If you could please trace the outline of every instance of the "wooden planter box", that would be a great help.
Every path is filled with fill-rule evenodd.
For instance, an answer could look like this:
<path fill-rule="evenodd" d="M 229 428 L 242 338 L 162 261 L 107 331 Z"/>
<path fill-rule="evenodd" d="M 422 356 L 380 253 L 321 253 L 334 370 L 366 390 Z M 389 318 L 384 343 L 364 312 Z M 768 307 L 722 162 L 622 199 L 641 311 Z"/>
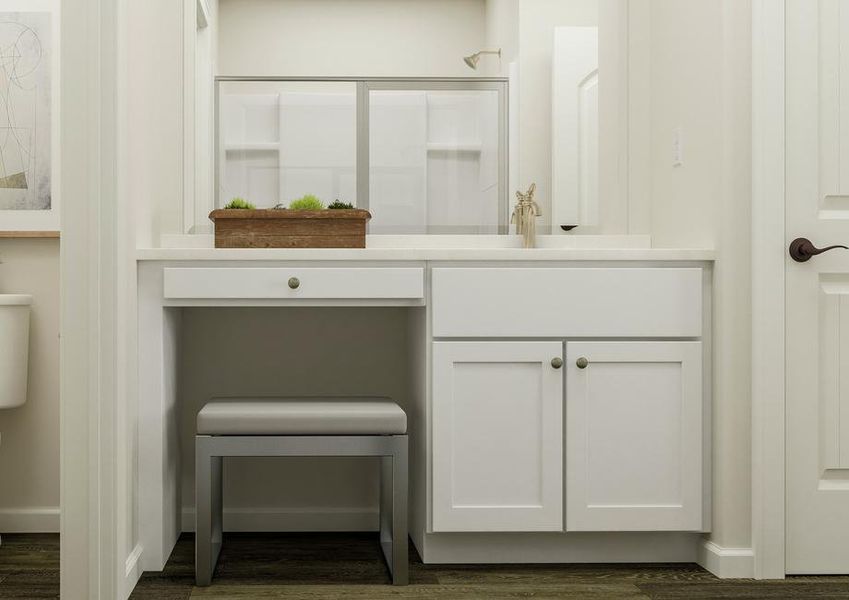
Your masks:
<path fill-rule="evenodd" d="M 215 224 L 215 248 L 365 248 L 366 223 L 372 217 L 366 209 L 329 209 L 316 211 L 273 209 L 216 209 L 208 216 Z"/>

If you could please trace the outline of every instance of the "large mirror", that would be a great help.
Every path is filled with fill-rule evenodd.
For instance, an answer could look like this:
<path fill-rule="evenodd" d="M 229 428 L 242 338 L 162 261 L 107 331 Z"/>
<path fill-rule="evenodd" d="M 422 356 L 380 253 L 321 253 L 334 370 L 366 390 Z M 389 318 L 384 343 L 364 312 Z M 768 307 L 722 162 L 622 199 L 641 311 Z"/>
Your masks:
<path fill-rule="evenodd" d="M 198 142 L 192 150 L 197 183 L 186 231 L 209 231 L 206 213 L 236 197 L 245 197 L 259 207 L 284 206 L 306 194 L 368 208 L 373 212 L 370 234 L 508 233 L 515 192 L 536 184 L 536 199 L 542 213 L 537 230 L 560 235 L 628 233 L 634 219 L 629 202 L 631 118 L 639 109 L 641 89 L 629 87 L 636 75 L 629 70 L 641 60 L 632 36 L 648 35 L 640 28 L 642 7 L 630 6 L 628 0 L 458 0 L 454 2 L 409 0 L 380 15 L 370 0 L 348 0 L 329 12 L 306 0 L 251 1 L 219 0 L 198 36 L 199 49 L 213 48 L 205 68 L 197 70 Z M 209 104 L 214 104 L 211 143 L 204 138 Z M 314 26 L 320 22 L 321 46 L 316 46 Z"/>

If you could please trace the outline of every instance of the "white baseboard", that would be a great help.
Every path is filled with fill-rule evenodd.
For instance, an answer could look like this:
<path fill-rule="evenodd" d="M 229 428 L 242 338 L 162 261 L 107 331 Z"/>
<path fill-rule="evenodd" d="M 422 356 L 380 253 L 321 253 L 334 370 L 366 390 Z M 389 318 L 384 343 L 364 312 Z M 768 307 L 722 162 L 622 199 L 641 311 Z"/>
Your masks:
<path fill-rule="evenodd" d="M 125 571 L 123 583 L 123 598 L 129 598 L 132 592 L 139 580 L 142 574 L 140 560 L 143 553 L 143 547 L 138 543 L 125 561 Z"/>
<path fill-rule="evenodd" d="M 504 564 L 539 563 L 652 563 L 657 562 L 696 563 L 701 534 L 670 532 L 602 532 L 540 533 L 434 533 L 424 535 L 423 548 L 417 546 L 425 564 L 499 563 Z"/>
<path fill-rule="evenodd" d="M 125 561 L 125 577 L 130 578 L 135 574 L 139 576 L 139 561 L 143 551 L 142 545 L 137 544 Z M 136 580 L 139 578 L 136 575 Z"/>
<path fill-rule="evenodd" d="M 362 508 L 330 508 L 326 509 L 296 508 L 285 509 L 269 508 L 241 508 L 237 509 L 224 509 L 224 531 L 243 532 L 311 532 L 330 531 L 334 532 L 367 531 L 378 531 L 378 510 Z M 182 510 L 182 531 L 193 532 L 195 528 L 195 509 L 191 507 Z"/>
<path fill-rule="evenodd" d="M 0 509 L 0 534 L 5 533 L 11 534 L 16 533 L 58 533 L 60 526 L 60 509 L 56 507 L 41 507 L 39 508 L 22 508 Z"/>
<path fill-rule="evenodd" d="M 720 578 L 752 578 L 754 561 L 752 548 L 723 548 L 708 540 L 696 540 L 693 534 L 520 534 L 469 534 L 425 535 L 425 562 L 439 563 L 484 562 L 502 563 L 545 562 L 691 562 L 695 560 L 704 568 Z M 333 508 L 323 509 L 301 508 L 240 508 L 224 510 L 224 530 L 235 532 L 313 532 L 376 531 L 378 527 L 378 514 L 376 510 L 365 508 Z M 189 507 L 182 510 L 182 531 L 194 532 L 194 507 Z M 127 570 L 128 576 L 134 567 L 128 558 Z"/>
<path fill-rule="evenodd" d="M 718 577 L 725 579 L 741 579 L 754 577 L 754 560 L 752 548 L 724 548 L 709 540 L 704 540 L 700 546 L 698 563 L 704 568 Z"/>

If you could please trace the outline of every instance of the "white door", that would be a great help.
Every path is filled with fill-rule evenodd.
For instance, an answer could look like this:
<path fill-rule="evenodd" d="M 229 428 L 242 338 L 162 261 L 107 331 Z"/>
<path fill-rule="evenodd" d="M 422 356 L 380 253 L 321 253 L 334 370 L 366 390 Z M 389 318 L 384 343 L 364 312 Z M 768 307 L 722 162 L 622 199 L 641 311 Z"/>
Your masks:
<path fill-rule="evenodd" d="M 478 532 L 562 531 L 562 413 L 563 391 L 562 343 L 546 342 L 437 342 L 433 344 L 433 530 L 439 532 L 455 531 Z"/>
<path fill-rule="evenodd" d="M 567 375 L 566 494 L 566 531 L 701 531 L 704 527 L 703 410 L 702 347 L 700 342 L 569 342 L 566 354 Z"/>
<path fill-rule="evenodd" d="M 554 28 L 552 68 L 552 222 L 557 225 L 598 225 L 599 114 L 599 78 L 598 27 L 570 27 Z"/>
<path fill-rule="evenodd" d="M 815 573 L 824 574 L 849 573 L 849 252 L 838 249 L 800 263 L 786 255 L 786 572 L 793 574 Z M 815 245 L 849 244 L 849 0 L 788 0 L 786 7 L 786 239 L 788 248 L 795 238 L 805 237 Z"/>

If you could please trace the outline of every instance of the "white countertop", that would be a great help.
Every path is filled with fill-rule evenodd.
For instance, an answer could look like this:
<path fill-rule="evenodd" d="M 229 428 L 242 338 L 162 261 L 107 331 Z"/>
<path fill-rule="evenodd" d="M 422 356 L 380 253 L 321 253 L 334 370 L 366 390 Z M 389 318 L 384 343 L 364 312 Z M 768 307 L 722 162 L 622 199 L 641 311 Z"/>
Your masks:
<path fill-rule="evenodd" d="M 521 237 L 512 235 L 368 235 L 365 249 L 215 249 L 212 235 L 164 236 L 162 248 L 139 248 L 135 257 L 140 261 L 713 261 L 716 255 L 712 249 L 686 248 L 651 248 L 651 237 L 643 235 L 583 235 L 579 236 L 541 235 L 537 237 L 537 248 L 525 249 L 521 247 Z"/>
<path fill-rule="evenodd" d="M 225 249 L 203 248 L 156 248 L 152 249 L 139 249 L 136 256 L 139 261 L 714 261 L 715 255 L 714 250 L 702 249 L 648 248 L 644 249 L 626 248 L 537 248 L 533 249 L 509 248 L 376 248 L 354 249 Z"/>

